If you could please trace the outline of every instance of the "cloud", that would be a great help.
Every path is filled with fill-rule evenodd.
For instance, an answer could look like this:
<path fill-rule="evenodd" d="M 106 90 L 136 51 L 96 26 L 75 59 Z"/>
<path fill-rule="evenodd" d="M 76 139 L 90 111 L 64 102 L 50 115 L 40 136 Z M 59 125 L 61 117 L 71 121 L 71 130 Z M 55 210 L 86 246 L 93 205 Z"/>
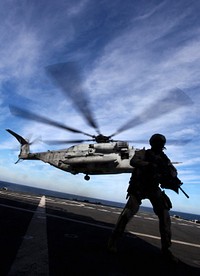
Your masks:
<path fill-rule="evenodd" d="M 89 105 L 100 127 L 101 132 L 106 135 L 112 134 L 129 120 L 136 117 L 147 109 L 154 106 L 156 119 L 148 122 L 145 117 L 144 123 L 120 133 L 116 138 L 123 139 L 146 139 L 146 143 L 137 144 L 131 143 L 137 147 L 148 147 L 148 139 L 153 132 L 162 132 L 169 138 L 179 139 L 191 137 L 194 142 L 184 146 L 167 145 L 167 152 L 172 160 L 184 162 L 178 166 L 183 180 L 192 183 L 199 180 L 199 174 L 196 167 L 199 163 L 199 95 L 199 34 L 198 17 L 199 5 L 195 0 L 188 6 L 187 2 L 164 1 L 158 5 L 157 1 L 146 1 L 135 4 L 135 1 L 124 2 L 119 0 L 113 1 L 62 1 L 51 1 L 21 1 L 1 1 L 0 18 L 0 33 L 1 37 L 0 54 L 1 61 L 0 68 L 1 107 L 0 112 L 0 122 L 2 130 L 1 148 L 3 152 L 19 143 L 3 129 L 10 128 L 26 138 L 31 134 L 33 139 L 41 135 L 43 139 L 75 139 L 84 138 L 82 135 L 64 131 L 60 129 L 15 117 L 9 112 L 8 104 L 15 104 L 29 109 L 39 114 L 92 134 L 96 134 L 94 129 L 90 127 L 78 111 L 68 96 L 64 96 L 62 92 L 47 75 L 45 70 L 46 66 L 57 63 L 72 60 L 78 63 L 82 80 L 79 84 L 88 97 Z M 160 98 L 167 96 L 170 90 L 177 87 L 185 92 L 194 102 L 193 106 L 176 109 L 167 115 L 161 116 L 161 107 L 157 108 L 156 104 Z M 129 175 L 122 176 L 94 177 L 94 182 L 98 182 L 99 186 L 92 188 L 92 194 L 109 197 L 101 192 L 100 186 L 109 183 L 109 195 L 111 199 L 116 188 L 115 184 L 119 179 L 120 185 L 119 191 L 124 191 Z M 23 163 L 23 174 L 37 175 L 36 183 L 40 179 L 46 186 L 50 178 L 46 180 L 39 167 L 51 175 L 54 182 L 59 173 L 59 183 L 64 186 L 65 177 L 55 169 L 48 169 L 41 164 L 27 165 Z M 83 192 L 84 188 L 91 189 L 89 184 L 82 184 L 82 176 L 76 177 L 66 174 L 66 179 L 75 184 L 74 191 Z M 33 151 L 50 149 L 47 145 L 41 143 L 32 145 Z M 12 160 L 16 161 L 17 154 L 9 154 Z M 20 174 L 20 167 L 16 168 L 16 175 Z M 117 200 L 122 199 L 122 195 L 118 192 Z M 78 189 L 79 183 L 84 186 L 82 190 Z M 68 186 L 71 193 L 74 187 Z"/>

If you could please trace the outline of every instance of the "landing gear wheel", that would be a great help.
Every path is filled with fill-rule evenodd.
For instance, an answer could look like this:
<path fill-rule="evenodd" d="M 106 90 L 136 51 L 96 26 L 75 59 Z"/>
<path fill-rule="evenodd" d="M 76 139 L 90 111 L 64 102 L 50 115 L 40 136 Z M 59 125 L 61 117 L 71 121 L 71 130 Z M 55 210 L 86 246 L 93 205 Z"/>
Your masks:
<path fill-rule="evenodd" d="M 84 178 L 84 179 L 88 181 L 89 179 L 90 181 L 90 176 L 89 175 L 85 175 Z"/>

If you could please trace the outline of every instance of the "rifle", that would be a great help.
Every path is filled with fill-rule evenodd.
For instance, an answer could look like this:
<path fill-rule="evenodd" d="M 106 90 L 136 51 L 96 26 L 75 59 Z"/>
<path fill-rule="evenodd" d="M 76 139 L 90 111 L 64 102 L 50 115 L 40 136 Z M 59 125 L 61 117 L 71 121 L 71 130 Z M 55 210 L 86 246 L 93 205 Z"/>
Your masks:
<path fill-rule="evenodd" d="M 168 175 L 169 176 L 161 180 L 161 187 L 163 188 L 170 189 L 174 191 L 178 194 L 179 192 L 179 188 L 188 199 L 189 197 L 189 196 L 181 187 L 182 183 L 183 184 L 180 179 L 176 176 L 177 177 L 173 177 Z"/>
<path fill-rule="evenodd" d="M 189 197 L 189 196 L 179 185 L 179 188 L 188 199 Z"/>

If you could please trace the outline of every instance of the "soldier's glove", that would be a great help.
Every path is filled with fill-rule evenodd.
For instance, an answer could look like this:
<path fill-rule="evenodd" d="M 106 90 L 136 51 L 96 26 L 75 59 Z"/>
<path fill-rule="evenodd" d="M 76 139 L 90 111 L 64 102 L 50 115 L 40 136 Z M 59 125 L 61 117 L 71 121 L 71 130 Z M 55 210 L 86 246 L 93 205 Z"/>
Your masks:
<path fill-rule="evenodd" d="M 176 192 L 177 194 L 178 192 L 178 190 L 183 183 L 181 181 L 178 177 L 168 177 L 167 179 L 167 175 L 165 179 L 164 177 L 161 182 L 160 180 L 161 186 L 161 187 L 166 189 L 170 189 Z"/>

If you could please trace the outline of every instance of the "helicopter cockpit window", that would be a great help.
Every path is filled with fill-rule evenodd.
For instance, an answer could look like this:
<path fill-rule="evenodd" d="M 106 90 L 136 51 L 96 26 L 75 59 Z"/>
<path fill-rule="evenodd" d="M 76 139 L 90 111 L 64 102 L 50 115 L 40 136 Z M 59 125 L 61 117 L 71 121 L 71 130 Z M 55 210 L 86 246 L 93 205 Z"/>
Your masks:
<path fill-rule="evenodd" d="M 117 149 L 126 148 L 128 149 L 128 143 L 123 141 L 120 141 L 116 142 L 116 147 Z"/>

